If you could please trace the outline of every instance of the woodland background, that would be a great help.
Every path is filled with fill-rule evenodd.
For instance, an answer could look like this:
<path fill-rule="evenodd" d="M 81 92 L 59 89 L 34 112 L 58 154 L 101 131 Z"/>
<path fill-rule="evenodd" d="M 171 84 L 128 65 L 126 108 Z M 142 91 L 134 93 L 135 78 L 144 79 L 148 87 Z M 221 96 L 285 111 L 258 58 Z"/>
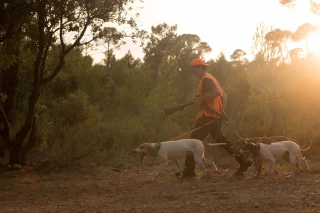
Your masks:
<path fill-rule="evenodd" d="M 196 57 L 200 57 L 211 51 L 211 47 L 196 34 L 177 35 L 177 26 L 170 26 L 165 23 L 153 26 L 150 33 L 136 30 L 135 18 L 124 15 L 133 1 L 63 0 L 59 1 L 23 0 L 9 0 L 0 3 L 0 142 L 0 162 L 14 164 L 49 161 L 70 162 L 80 159 L 98 165 L 111 161 L 120 161 L 131 154 L 132 149 L 144 142 L 155 142 L 167 140 L 193 129 L 196 113 L 195 107 L 191 107 L 167 117 L 163 114 L 165 107 L 186 103 L 196 95 L 198 79 L 194 77 L 188 64 Z M 257 27 L 252 43 L 254 59 L 246 59 L 247 53 L 236 47 L 234 52 L 230 57 L 221 53 L 217 58 L 206 61 L 210 64 L 208 70 L 221 84 L 228 96 L 226 111 L 230 125 L 242 136 L 250 137 L 259 136 L 284 135 L 295 139 L 303 144 L 313 140 L 311 152 L 315 153 L 319 152 L 320 130 L 320 57 L 308 52 L 308 35 L 319 29 L 307 23 L 298 26 L 296 32 L 291 32 L 285 29 L 276 29 L 261 22 Z M 91 56 L 86 55 L 87 45 L 95 41 L 103 42 L 107 44 L 121 45 L 121 38 L 128 37 L 143 39 L 144 59 L 135 58 L 129 53 L 121 59 L 116 59 L 111 48 L 107 51 L 104 63 L 94 65 Z M 127 35 L 114 28 L 102 27 L 102 22 L 114 22 L 128 25 L 134 29 L 133 34 Z M 288 43 L 302 41 L 302 48 L 290 49 Z M 237 138 L 224 126 L 223 132 L 232 141 Z M 89 28 L 92 33 L 92 39 L 84 39 L 84 34 Z M 73 39 L 65 39 L 70 34 L 74 35 Z"/>

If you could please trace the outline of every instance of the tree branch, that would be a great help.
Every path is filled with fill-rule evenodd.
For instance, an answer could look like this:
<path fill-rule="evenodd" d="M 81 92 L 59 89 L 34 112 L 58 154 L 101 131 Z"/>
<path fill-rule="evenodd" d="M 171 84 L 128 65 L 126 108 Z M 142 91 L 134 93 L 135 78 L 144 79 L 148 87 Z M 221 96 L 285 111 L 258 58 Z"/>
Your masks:
<path fill-rule="evenodd" d="M 43 78 L 40 83 L 42 85 L 52 81 L 59 72 L 63 66 L 64 65 L 64 61 L 65 55 L 77 46 L 81 45 L 80 41 L 83 37 L 91 21 L 91 18 L 88 16 L 83 28 L 79 36 L 74 42 L 72 45 L 70 45 L 66 50 L 62 34 L 63 28 L 63 26 L 60 27 L 60 43 L 63 44 L 62 47 L 60 55 L 60 59 L 58 64 L 54 70 L 51 75 L 50 74 L 47 78 Z"/>

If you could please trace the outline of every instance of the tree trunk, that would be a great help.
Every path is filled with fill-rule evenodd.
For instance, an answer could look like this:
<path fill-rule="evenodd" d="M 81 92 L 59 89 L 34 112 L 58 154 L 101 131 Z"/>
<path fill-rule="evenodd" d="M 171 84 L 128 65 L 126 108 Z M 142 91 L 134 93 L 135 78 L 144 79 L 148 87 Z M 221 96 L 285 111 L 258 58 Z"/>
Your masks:
<path fill-rule="evenodd" d="M 10 157 L 9 161 L 9 165 L 18 164 L 22 164 L 22 158 L 21 154 L 22 142 L 20 142 L 14 141 L 10 149 L 9 150 Z"/>
<path fill-rule="evenodd" d="M 21 153 L 22 161 L 24 161 L 26 159 L 27 155 L 33 148 L 36 144 L 37 140 L 37 116 L 35 116 L 33 120 L 32 125 L 28 142 L 22 147 Z"/>

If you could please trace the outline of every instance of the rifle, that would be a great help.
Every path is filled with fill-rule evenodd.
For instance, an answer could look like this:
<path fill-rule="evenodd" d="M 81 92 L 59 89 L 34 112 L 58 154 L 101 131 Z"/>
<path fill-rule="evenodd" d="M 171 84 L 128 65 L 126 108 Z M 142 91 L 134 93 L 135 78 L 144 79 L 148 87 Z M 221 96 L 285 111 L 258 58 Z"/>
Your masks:
<path fill-rule="evenodd" d="M 180 105 L 178 105 L 174 106 L 165 108 L 164 111 L 166 116 L 170 115 L 178 111 L 180 111 L 184 110 L 185 107 L 189 106 L 194 105 L 194 101 L 191 101 L 184 104 Z"/>
<path fill-rule="evenodd" d="M 203 107 L 207 110 L 211 112 L 216 114 L 220 119 L 223 124 L 233 133 L 239 138 L 241 139 L 242 137 L 238 134 L 236 130 L 235 130 L 227 123 L 228 119 L 225 115 L 219 113 L 212 109 L 206 104 L 202 104 L 202 108 Z M 166 116 L 170 115 L 178 111 L 180 111 L 184 110 L 185 107 L 190 106 L 195 104 L 194 101 L 191 101 L 182 105 L 172 106 L 173 107 L 168 107 L 164 109 L 165 113 Z"/>

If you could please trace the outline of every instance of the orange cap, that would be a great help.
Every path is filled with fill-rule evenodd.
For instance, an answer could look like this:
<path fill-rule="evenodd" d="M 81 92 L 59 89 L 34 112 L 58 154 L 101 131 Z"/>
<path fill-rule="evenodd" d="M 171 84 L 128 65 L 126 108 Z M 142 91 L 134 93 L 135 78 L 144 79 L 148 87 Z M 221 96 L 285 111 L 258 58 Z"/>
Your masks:
<path fill-rule="evenodd" d="M 201 58 L 197 58 L 195 59 L 191 62 L 190 66 L 192 66 L 192 67 L 200 65 L 208 67 L 209 65 L 210 64 L 206 64 Z"/>

